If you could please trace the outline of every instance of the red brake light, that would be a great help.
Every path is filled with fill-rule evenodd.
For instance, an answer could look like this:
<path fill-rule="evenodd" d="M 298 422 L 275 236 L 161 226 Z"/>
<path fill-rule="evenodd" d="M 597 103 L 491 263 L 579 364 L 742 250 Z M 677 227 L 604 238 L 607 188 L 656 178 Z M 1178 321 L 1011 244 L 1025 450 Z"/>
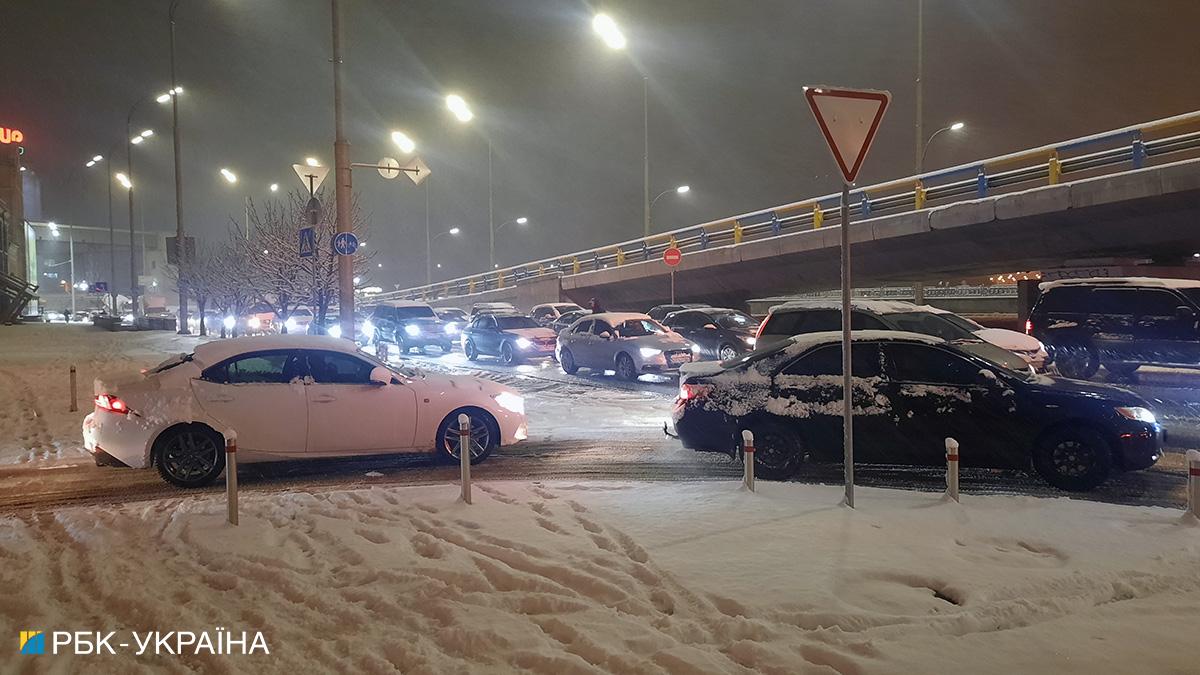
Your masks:
<path fill-rule="evenodd" d="M 95 397 L 95 404 L 97 408 L 120 414 L 129 414 L 129 409 L 126 403 L 116 396 L 105 394 L 100 394 Z"/>
<path fill-rule="evenodd" d="M 1030 335 L 1032 334 L 1033 326 L 1032 321 L 1028 318 L 1025 322 L 1025 332 Z"/>
<path fill-rule="evenodd" d="M 770 313 L 759 325 L 756 331 L 755 336 L 756 342 L 760 339 L 764 328 L 771 318 Z"/>
<path fill-rule="evenodd" d="M 710 385 L 685 384 L 680 384 L 679 397 L 680 401 L 686 401 L 700 398 L 708 394 L 712 388 Z"/>

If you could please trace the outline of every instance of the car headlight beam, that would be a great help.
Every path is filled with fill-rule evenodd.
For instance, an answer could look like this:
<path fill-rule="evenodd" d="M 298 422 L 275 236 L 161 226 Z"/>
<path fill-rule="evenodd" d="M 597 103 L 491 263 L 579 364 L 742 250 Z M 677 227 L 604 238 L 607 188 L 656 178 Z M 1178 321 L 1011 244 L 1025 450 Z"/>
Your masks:
<path fill-rule="evenodd" d="M 515 341 L 515 343 L 519 349 L 526 350 L 530 348 L 533 343 L 528 338 L 522 337 L 518 337 Z"/>
<path fill-rule="evenodd" d="M 642 358 L 647 359 L 655 357 L 663 353 L 661 349 L 646 347 L 639 348 L 639 352 Z"/>
<path fill-rule="evenodd" d="M 408 324 L 403 328 L 406 334 L 411 337 L 418 337 L 420 334 L 420 327 L 414 324 Z"/>
<path fill-rule="evenodd" d="M 1152 411 L 1144 407 L 1136 406 L 1130 407 L 1117 407 L 1116 412 L 1125 418 L 1150 424 L 1157 424 L 1156 417 Z"/>

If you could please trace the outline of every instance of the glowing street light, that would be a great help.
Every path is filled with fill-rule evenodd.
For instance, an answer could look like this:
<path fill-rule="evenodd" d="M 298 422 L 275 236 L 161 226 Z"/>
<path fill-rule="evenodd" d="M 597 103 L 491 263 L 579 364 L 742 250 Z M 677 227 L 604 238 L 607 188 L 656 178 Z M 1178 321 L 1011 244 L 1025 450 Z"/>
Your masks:
<path fill-rule="evenodd" d="M 463 97 L 457 94 L 451 94 L 446 97 L 446 103 L 447 107 L 455 116 L 459 121 L 465 123 L 469 122 L 474 118 L 474 114 L 470 109 Z"/>
<path fill-rule="evenodd" d="M 949 128 L 952 131 L 958 131 L 964 128 L 965 123 L 961 122 L 956 122 L 951 124 Z"/>
<path fill-rule="evenodd" d="M 221 168 L 220 171 L 221 176 L 230 184 L 237 184 L 238 179 L 235 173 L 230 170 L 226 168 Z"/>
<path fill-rule="evenodd" d="M 314 167 L 320 167 L 320 164 L 319 160 L 313 157 L 306 157 L 305 162 L 307 166 Z"/>
<path fill-rule="evenodd" d="M 942 127 L 929 136 L 925 144 L 920 157 L 920 161 L 918 167 L 918 173 L 923 172 L 924 161 L 932 141 L 941 134 L 948 131 L 953 132 L 958 132 L 965 128 L 965 123 L 961 121 L 957 121 L 949 125 Z"/>
<path fill-rule="evenodd" d="M 607 14 L 599 13 L 594 16 L 592 23 L 593 29 L 608 47 L 615 50 L 620 50 L 625 48 L 627 44 L 626 38 L 613 18 Z"/>
<path fill-rule="evenodd" d="M 132 182 L 125 173 L 119 172 L 114 175 L 116 180 L 124 189 L 128 190 L 132 189 Z"/>
<path fill-rule="evenodd" d="M 681 185 L 675 189 L 678 194 L 684 194 L 690 191 L 690 185 Z"/>
<path fill-rule="evenodd" d="M 460 233 L 461 229 L 457 227 L 453 227 L 447 232 L 452 235 L 456 235 Z"/>
<path fill-rule="evenodd" d="M 515 222 L 518 224 L 526 224 L 529 220 L 525 217 L 519 217 L 521 218 L 517 218 Z"/>
<path fill-rule="evenodd" d="M 276 183 L 271 183 L 269 187 L 269 190 L 273 193 L 278 191 L 279 187 L 280 186 Z"/>
<path fill-rule="evenodd" d="M 415 151 L 416 145 L 414 140 L 402 131 L 393 131 L 391 134 L 391 139 L 402 152 L 406 154 L 410 154 Z"/>
<path fill-rule="evenodd" d="M 680 185 L 674 188 L 670 188 L 662 191 L 649 202 L 649 206 L 648 213 L 661 197 L 665 195 L 673 192 L 680 195 L 690 192 L 690 186 L 686 184 Z"/>

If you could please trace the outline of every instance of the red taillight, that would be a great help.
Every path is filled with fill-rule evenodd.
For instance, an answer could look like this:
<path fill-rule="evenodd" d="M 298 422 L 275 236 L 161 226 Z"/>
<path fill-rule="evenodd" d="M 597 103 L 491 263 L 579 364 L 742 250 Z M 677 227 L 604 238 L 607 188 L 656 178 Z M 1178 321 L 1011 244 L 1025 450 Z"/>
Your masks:
<path fill-rule="evenodd" d="M 712 388 L 710 385 L 703 385 L 689 384 L 685 383 L 680 385 L 679 394 L 679 400 L 684 401 L 698 399 L 708 394 Z"/>
<path fill-rule="evenodd" d="M 755 336 L 756 342 L 760 339 L 762 334 L 763 330 L 772 317 L 769 313 L 768 315 L 759 325 L 756 331 Z"/>
<path fill-rule="evenodd" d="M 97 408 L 120 414 L 129 414 L 129 409 L 126 403 L 118 397 L 106 394 L 100 394 L 95 397 L 95 404 Z"/>
<path fill-rule="evenodd" d="M 1025 330 L 1026 334 L 1030 335 L 1032 334 L 1033 326 L 1031 319 L 1027 319 L 1025 323 Z"/>

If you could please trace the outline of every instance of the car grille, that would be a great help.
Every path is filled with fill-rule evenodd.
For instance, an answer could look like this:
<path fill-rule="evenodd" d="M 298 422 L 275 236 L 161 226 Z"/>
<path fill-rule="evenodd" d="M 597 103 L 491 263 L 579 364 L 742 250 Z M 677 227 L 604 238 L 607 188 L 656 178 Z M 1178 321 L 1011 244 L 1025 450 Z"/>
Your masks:
<path fill-rule="evenodd" d="M 680 365 L 684 363 L 690 363 L 692 360 L 692 352 L 689 350 L 672 350 L 664 352 L 668 364 L 673 366 Z"/>
<path fill-rule="evenodd" d="M 548 337 L 544 337 L 542 338 L 536 338 L 532 341 L 540 347 L 551 347 L 555 346 L 556 342 L 556 338 Z"/>

